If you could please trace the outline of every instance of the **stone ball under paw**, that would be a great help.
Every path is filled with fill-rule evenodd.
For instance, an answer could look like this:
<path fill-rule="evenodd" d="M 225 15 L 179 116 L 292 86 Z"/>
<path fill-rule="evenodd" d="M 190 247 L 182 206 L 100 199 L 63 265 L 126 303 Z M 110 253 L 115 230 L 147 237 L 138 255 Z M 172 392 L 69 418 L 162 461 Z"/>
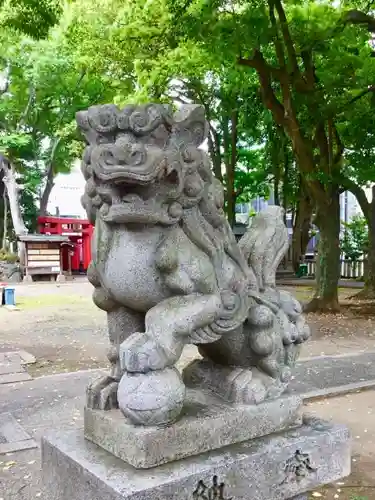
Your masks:
<path fill-rule="evenodd" d="M 272 326 L 275 318 L 274 314 L 267 306 L 261 305 L 258 305 L 251 307 L 248 313 L 248 322 L 252 325 L 258 327 L 267 328 Z"/>
<path fill-rule="evenodd" d="M 167 368 L 163 370 L 151 371 L 147 373 L 131 373 L 125 372 L 121 379 L 118 389 L 118 399 L 119 407 L 123 414 L 130 419 L 133 424 L 150 426 L 157 425 L 165 425 L 174 421 L 180 415 L 184 402 L 186 389 L 179 372 L 174 368 Z"/>
<path fill-rule="evenodd" d="M 275 343 L 271 332 L 267 331 L 262 331 L 264 332 L 254 333 L 250 338 L 250 345 L 253 350 L 257 355 L 262 356 L 270 356 L 273 352 L 275 347 Z"/>

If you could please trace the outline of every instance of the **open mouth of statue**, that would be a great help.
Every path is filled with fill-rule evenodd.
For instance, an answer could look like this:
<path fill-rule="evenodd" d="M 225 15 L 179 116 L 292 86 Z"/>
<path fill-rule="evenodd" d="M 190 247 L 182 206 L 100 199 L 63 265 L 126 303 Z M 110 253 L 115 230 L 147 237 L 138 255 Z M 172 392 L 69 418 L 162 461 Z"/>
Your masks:
<path fill-rule="evenodd" d="M 145 202 L 145 198 L 136 193 L 129 193 L 122 196 L 121 201 L 126 204 L 142 204 Z"/>
<path fill-rule="evenodd" d="M 118 195 L 113 199 L 111 204 L 103 212 L 103 219 L 108 222 L 115 222 L 119 223 L 130 222 L 147 222 L 150 218 L 153 219 L 153 213 L 158 211 L 155 202 L 154 191 L 151 185 L 147 186 L 141 185 L 133 185 L 129 183 L 118 185 Z"/>
<path fill-rule="evenodd" d="M 144 185 L 152 183 L 158 175 L 158 170 L 154 168 L 152 170 L 146 171 L 129 170 L 124 168 L 120 168 L 116 169 L 112 169 L 104 170 L 96 174 L 102 181 L 109 182 L 113 182 L 116 184 L 136 184 Z"/>
<path fill-rule="evenodd" d="M 159 215 L 159 209 L 155 204 L 154 199 L 144 200 L 141 196 L 134 194 L 127 194 L 121 198 L 121 201 L 113 204 L 109 207 L 107 212 L 103 216 L 103 220 L 106 222 L 116 223 L 139 222 L 137 223 L 157 222 Z"/>
<path fill-rule="evenodd" d="M 124 184 L 127 185 L 146 185 L 151 184 L 163 173 L 165 166 L 165 159 L 164 154 L 159 152 L 148 155 L 150 156 L 139 154 L 135 151 L 129 154 L 117 149 L 117 150 L 108 149 L 103 151 L 102 153 L 94 163 L 94 171 L 98 178 L 105 182 L 112 182 L 118 185 Z"/>

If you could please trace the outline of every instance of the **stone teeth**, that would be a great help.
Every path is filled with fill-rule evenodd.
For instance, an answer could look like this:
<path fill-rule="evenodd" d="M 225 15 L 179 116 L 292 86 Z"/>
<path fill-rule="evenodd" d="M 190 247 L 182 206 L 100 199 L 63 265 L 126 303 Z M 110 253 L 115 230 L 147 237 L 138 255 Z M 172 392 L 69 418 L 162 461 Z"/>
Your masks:
<path fill-rule="evenodd" d="M 133 193 L 129 193 L 122 197 L 122 201 L 125 202 L 129 203 L 143 201 L 142 197 L 137 194 Z"/>

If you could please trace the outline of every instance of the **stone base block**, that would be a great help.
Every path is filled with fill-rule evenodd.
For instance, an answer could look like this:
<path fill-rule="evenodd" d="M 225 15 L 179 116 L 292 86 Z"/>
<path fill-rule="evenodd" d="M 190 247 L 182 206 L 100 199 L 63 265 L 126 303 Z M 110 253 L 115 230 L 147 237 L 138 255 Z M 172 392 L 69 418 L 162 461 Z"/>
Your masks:
<path fill-rule="evenodd" d="M 351 462 L 349 432 L 345 427 L 314 420 L 308 420 L 298 429 L 241 443 L 146 470 L 136 469 L 86 440 L 80 431 L 54 434 L 42 440 L 42 468 L 46 499 L 51 500 L 179 500 L 187 500 L 208 498 L 215 497 L 215 491 L 222 492 L 222 499 L 249 500 L 282 500 L 297 497 L 306 492 L 349 475 Z"/>
<path fill-rule="evenodd" d="M 182 415 L 177 422 L 167 427 L 151 427 L 135 426 L 118 410 L 105 411 L 85 409 L 85 437 L 136 468 L 148 468 L 233 444 L 301 425 L 302 421 L 300 410 L 302 406 L 301 399 L 294 395 L 264 402 L 258 405 L 231 405 L 219 398 L 198 390 L 188 390 Z"/>

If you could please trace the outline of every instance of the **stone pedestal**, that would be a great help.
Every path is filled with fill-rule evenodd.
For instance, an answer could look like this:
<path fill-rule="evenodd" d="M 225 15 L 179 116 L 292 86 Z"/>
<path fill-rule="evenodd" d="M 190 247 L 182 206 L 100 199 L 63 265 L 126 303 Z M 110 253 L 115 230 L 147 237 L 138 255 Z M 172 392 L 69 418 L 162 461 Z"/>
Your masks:
<path fill-rule="evenodd" d="M 280 500 L 298 498 L 306 492 L 346 476 L 350 473 L 350 438 L 347 428 L 314 419 L 306 419 L 299 428 L 236 444 L 146 470 L 136 469 L 85 439 L 81 431 L 53 434 L 42 440 L 42 462 L 44 483 L 48 500 L 152 500 L 175 500 L 203 498 L 200 494 L 207 494 L 207 488 L 221 490 L 223 499 L 248 500 Z"/>
<path fill-rule="evenodd" d="M 301 410 L 303 401 L 297 396 L 288 396 L 264 402 L 258 405 L 232 405 L 214 396 L 199 390 L 188 389 L 182 414 L 177 422 L 165 427 L 154 427 L 135 426 L 118 410 L 105 411 L 85 409 L 85 437 L 136 468 L 148 468 L 220 448 L 240 442 L 267 435 L 301 425 L 302 421 Z"/>

